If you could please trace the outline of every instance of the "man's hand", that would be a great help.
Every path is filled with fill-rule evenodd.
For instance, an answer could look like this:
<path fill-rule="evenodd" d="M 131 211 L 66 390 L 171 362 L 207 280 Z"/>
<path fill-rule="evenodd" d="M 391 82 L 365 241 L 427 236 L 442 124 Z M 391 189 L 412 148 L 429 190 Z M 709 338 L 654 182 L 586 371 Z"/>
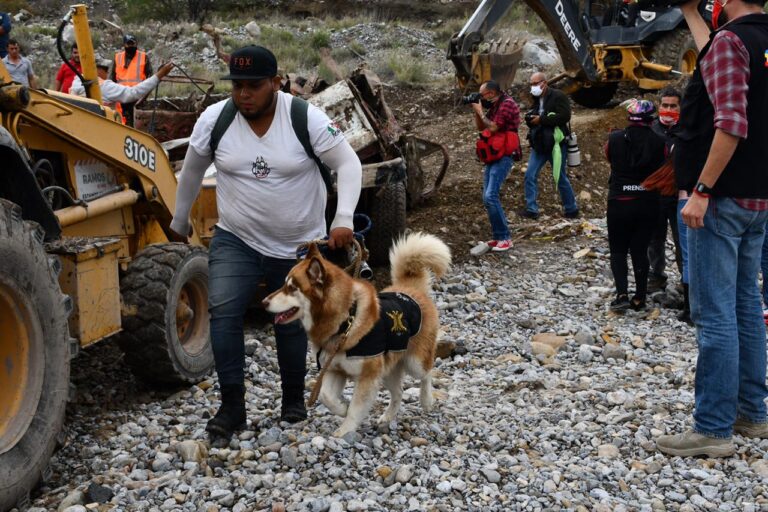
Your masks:
<path fill-rule="evenodd" d="M 180 234 L 169 228 L 168 233 L 169 238 L 171 242 L 173 242 L 188 243 L 188 236 L 185 236 Z"/>
<path fill-rule="evenodd" d="M 336 227 L 329 234 L 329 238 L 328 245 L 330 249 L 339 249 L 347 246 L 351 244 L 353 239 L 353 232 L 351 229 L 343 227 Z"/>
<path fill-rule="evenodd" d="M 160 79 L 161 79 L 168 75 L 175 65 L 172 61 L 161 66 L 158 70 L 156 74 L 156 76 Z"/>
<path fill-rule="evenodd" d="M 478 102 L 479 103 L 470 103 L 471 107 L 476 114 L 482 118 L 484 114 L 483 113 L 483 109 L 482 105 Z"/>
<path fill-rule="evenodd" d="M 535 126 L 540 124 L 541 122 L 540 116 L 538 115 L 534 115 L 530 120 L 530 124 Z"/>
<path fill-rule="evenodd" d="M 709 199 L 698 194 L 694 193 L 690 197 L 685 207 L 680 211 L 684 222 L 690 229 L 698 229 L 704 227 L 703 219 L 708 207 Z"/>

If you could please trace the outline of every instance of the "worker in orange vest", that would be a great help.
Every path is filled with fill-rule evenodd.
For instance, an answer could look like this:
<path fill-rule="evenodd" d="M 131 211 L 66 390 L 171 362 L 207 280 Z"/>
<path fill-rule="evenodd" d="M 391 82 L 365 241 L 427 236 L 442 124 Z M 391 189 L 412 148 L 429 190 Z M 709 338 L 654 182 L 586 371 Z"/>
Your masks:
<path fill-rule="evenodd" d="M 129 34 L 125 34 L 123 38 L 124 47 L 122 51 L 116 53 L 114 59 L 111 70 L 110 79 L 118 84 L 131 87 L 136 85 L 144 80 L 153 74 L 149 56 L 144 52 L 138 50 L 136 36 Z M 121 105 L 126 125 L 133 126 L 133 112 L 135 103 Z"/>

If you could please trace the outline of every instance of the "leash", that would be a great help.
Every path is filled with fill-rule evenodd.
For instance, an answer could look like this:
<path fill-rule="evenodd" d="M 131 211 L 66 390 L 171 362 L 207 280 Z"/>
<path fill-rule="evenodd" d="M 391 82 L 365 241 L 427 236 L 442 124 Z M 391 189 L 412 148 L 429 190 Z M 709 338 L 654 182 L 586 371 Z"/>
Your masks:
<path fill-rule="evenodd" d="M 353 249 L 347 252 L 353 259 L 351 264 L 343 269 L 354 278 L 359 278 L 363 264 L 364 259 L 367 260 L 368 256 L 368 252 L 355 237 L 353 240 Z M 327 239 L 318 239 L 300 244 L 297 248 L 297 260 L 303 259 L 303 257 L 307 254 L 309 246 L 313 243 L 319 246 L 327 246 L 329 242 Z"/>
<path fill-rule="evenodd" d="M 311 392 L 308 402 L 308 406 L 311 407 L 316 403 L 321 389 L 324 376 L 330 366 L 333 359 L 342 348 L 347 339 L 353 323 L 354 317 L 350 317 L 345 332 L 332 343 L 330 349 L 328 350 L 329 356 L 326 362 L 326 365 L 321 368 L 314 386 Z"/>

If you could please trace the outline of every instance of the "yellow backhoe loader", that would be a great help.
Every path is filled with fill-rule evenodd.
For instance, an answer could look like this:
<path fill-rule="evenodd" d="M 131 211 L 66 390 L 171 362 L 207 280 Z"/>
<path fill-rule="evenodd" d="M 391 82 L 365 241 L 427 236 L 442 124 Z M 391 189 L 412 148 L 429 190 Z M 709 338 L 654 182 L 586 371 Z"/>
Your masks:
<path fill-rule="evenodd" d="M 543 21 L 553 38 L 563 63 L 564 73 L 550 79 L 550 84 L 564 79 L 561 89 L 570 94 L 575 102 L 587 107 L 599 107 L 610 101 L 620 84 L 628 84 L 643 90 L 657 90 L 694 70 L 698 53 L 681 11 L 675 4 L 681 0 L 635 0 L 627 2 L 620 0 L 521 0 Z M 511 85 L 522 55 L 522 46 L 509 40 L 488 38 L 491 30 L 505 15 L 516 0 L 483 0 L 461 30 L 450 41 L 447 56 L 454 64 L 459 87 L 463 94 L 477 90 L 481 83 L 494 78 L 505 89 Z M 709 20 L 712 0 L 701 0 L 700 10 Z"/>
<path fill-rule="evenodd" d="M 197 204 L 190 245 L 169 243 L 168 227 L 175 205 L 176 179 L 163 146 L 147 134 L 123 125 L 114 110 L 102 104 L 85 6 L 74 6 L 64 22 L 72 21 L 81 58 L 83 83 L 89 84 L 89 99 L 45 90 L 31 90 L 13 82 L 1 61 L 0 65 L 0 511 L 24 505 L 31 489 L 44 475 L 62 423 L 70 388 L 70 360 L 78 350 L 115 334 L 128 364 L 136 374 L 154 383 L 196 382 L 206 375 L 213 365 L 207 308 L 207 251 L 200 241 L 204 215 L 216 216 L 213 196 L 204 196 Z"/>

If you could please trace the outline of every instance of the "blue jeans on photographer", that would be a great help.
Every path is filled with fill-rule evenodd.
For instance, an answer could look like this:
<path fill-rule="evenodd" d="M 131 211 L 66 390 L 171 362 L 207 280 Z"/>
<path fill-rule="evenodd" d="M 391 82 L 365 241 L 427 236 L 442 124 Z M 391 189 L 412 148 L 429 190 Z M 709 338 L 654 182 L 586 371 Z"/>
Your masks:
<path fill-rule="evenodd" d="M 266 281 L 267 292 L 271 293 L 282 286 L 289 271 L 297 262 L 292 259 L 281 259 L 265 256 L 247 245 L 237 236 L 217 226 L 209 248 L 209 310 L 211 317 L 211 339 L 219 385 L 243 384 L 245 357 L 243 320 L 247 309 L 253 301 L 260 283 Z M 307 336 L 300 322 L 295 321 L 288 324 L 274 325 L 279 368 L 283 382 L 287 375 L 303 385 L 306 370 Z"/>
<path fill-rule="evenodd" d="M 483 177 L 483 202 L 488 214 L 489 219 L 491 226 L 493 239 L 498 241 L 509 240 L 510 236 L 507 219 L 502 205 L 500 201 L 500 190 L 506 179 L 513 165 L 513 161 L 511 156 L 505 156 L 494 162 L 485 165 Z"/>
<path fill-rule="evenodd" d="M 699 351 L 695 379 L 694 431 L 711 437 L 728 438 L 737 416 L 754 423 L 766 422 L 766 332 L 762 314 L 757 278 L 760 267 L 761 252 L 768 211 L 755 211 L 742 208 L 731 198 L 711 197 L 705 217 L 704 228 L 687 230 L 688 245 L 691 315 L 695 324 Z"/>
<path fill-rule="evenodd" d="M 535 214 L 539 214 L 539 209 L 537 204 L 538 190 L 538 178 L 541 170 L 547 161 L 552 165 L 552 154 L 542 154 L 533 149 L 531 151 L 527 169 L 525 175 L 524 186 L 526 205 L 526 211 Z M 563 142 L 560 146 L 562 154 L 560 174 L 558 182 L 558 189 L 565 214 L 572 214 L 578 212 L 578 208 L 573 190 L 566 173 L 567 147 L 567 143 Z"/>

